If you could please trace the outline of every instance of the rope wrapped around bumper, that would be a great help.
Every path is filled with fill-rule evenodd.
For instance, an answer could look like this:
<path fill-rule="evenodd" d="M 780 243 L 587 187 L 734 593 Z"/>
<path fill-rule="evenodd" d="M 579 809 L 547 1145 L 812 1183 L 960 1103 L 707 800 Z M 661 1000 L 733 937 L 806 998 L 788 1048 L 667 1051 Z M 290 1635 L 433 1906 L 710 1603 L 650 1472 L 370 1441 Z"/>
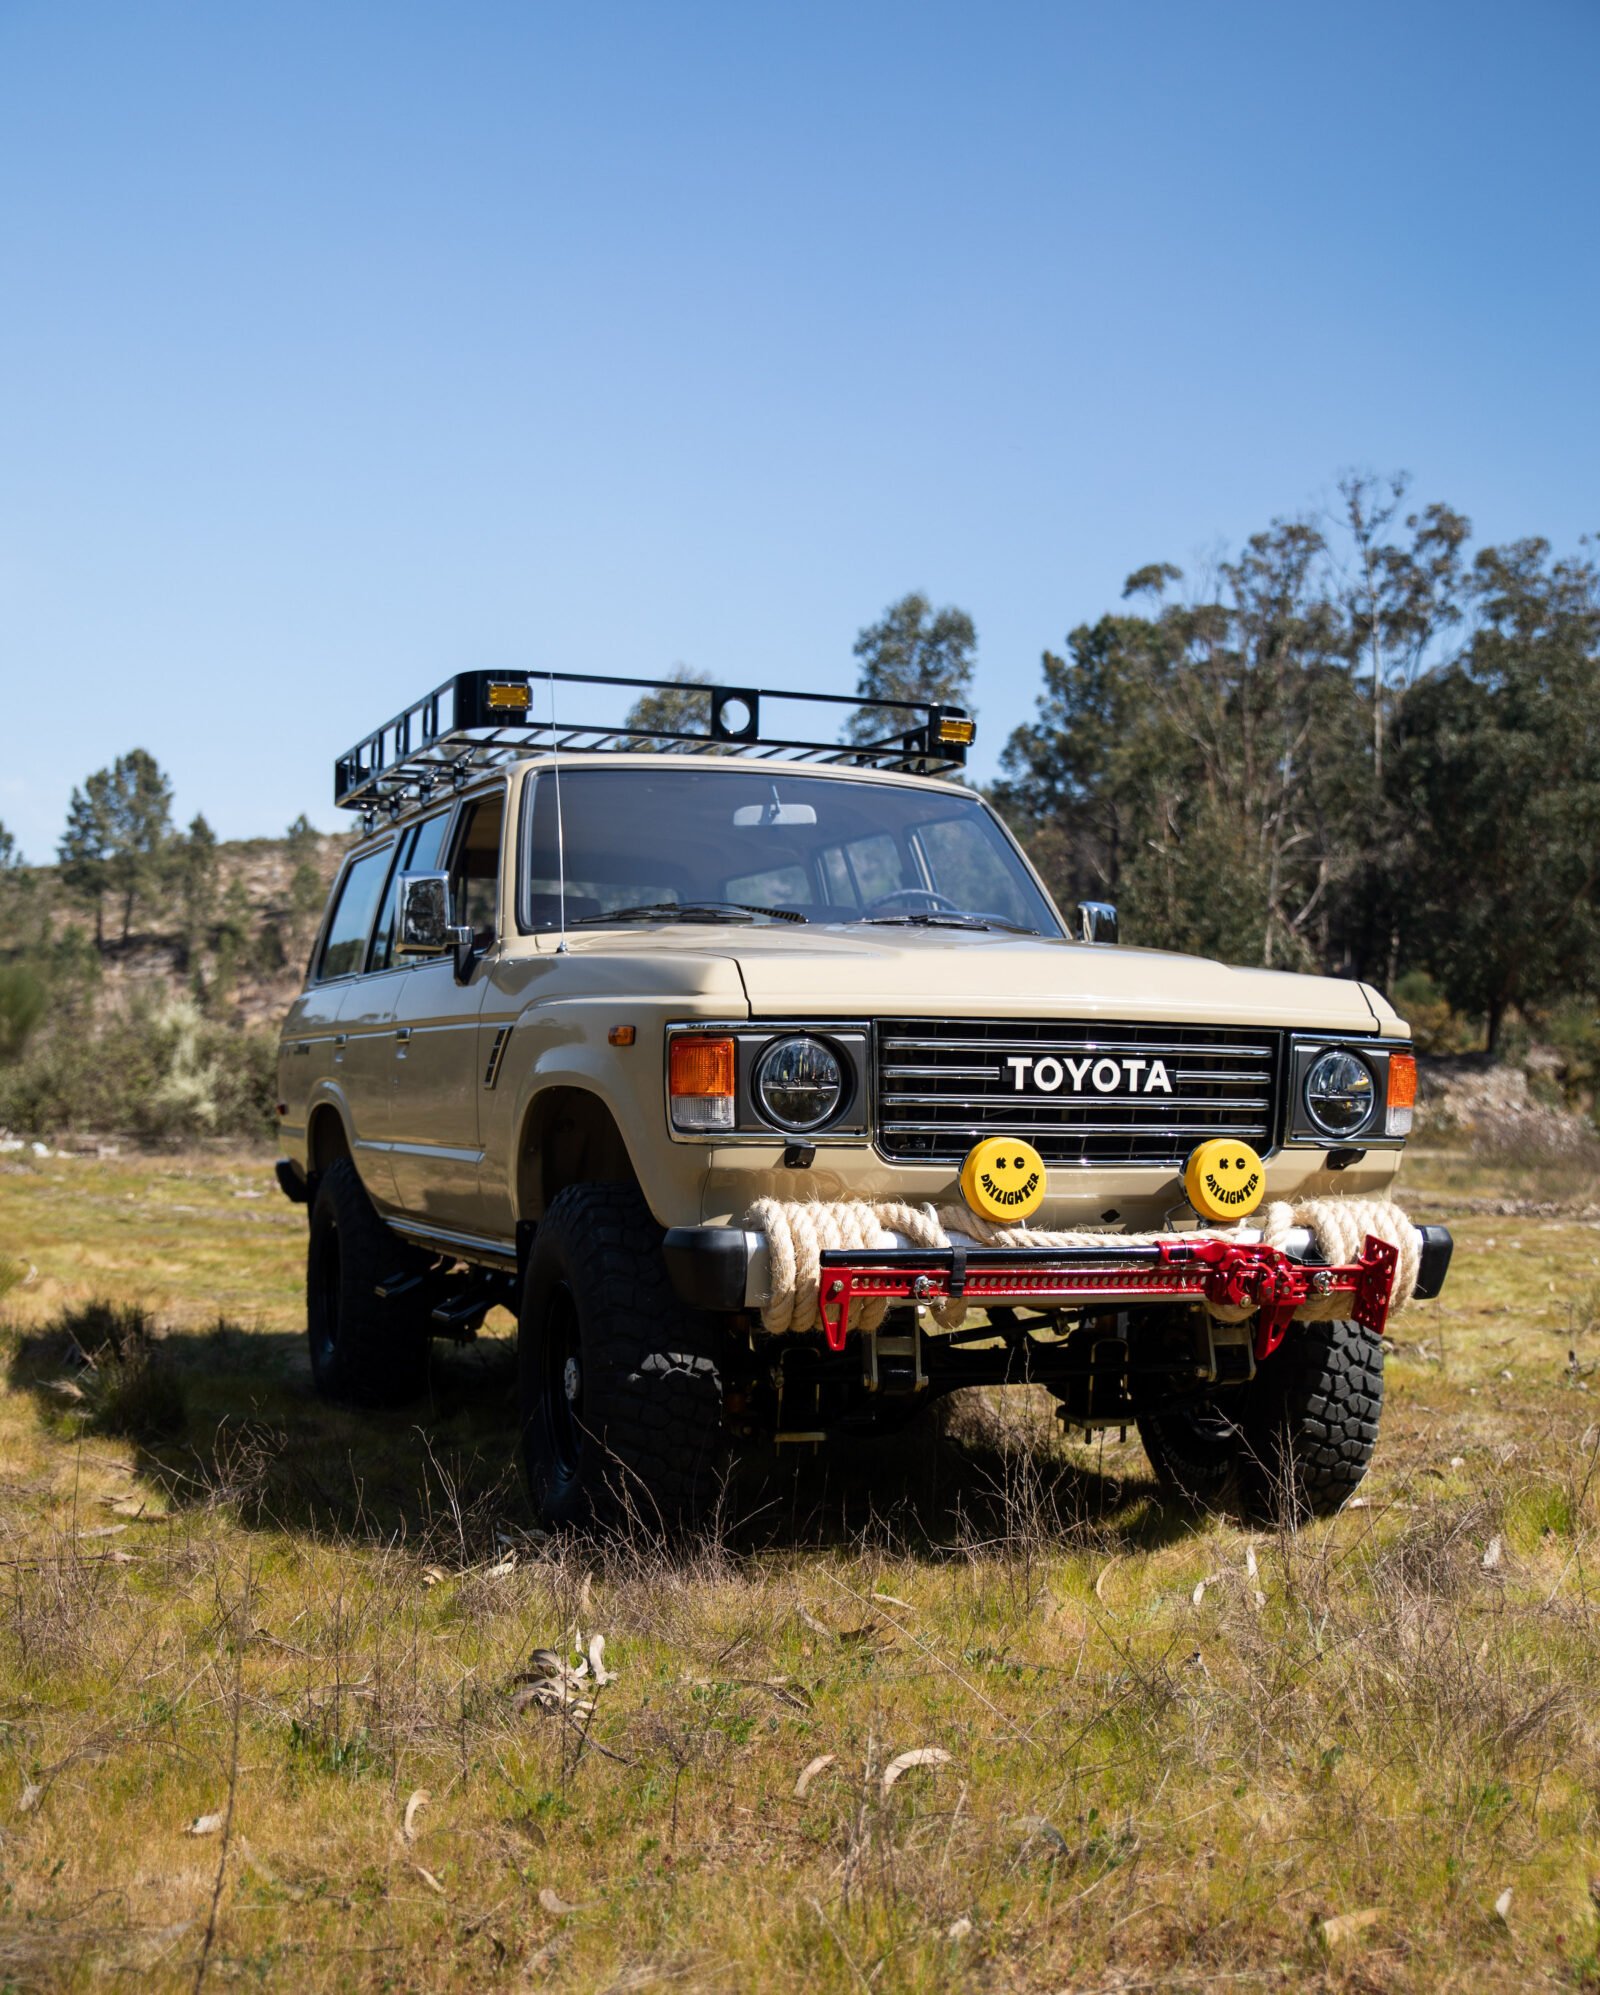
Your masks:
<path fill-rule="evenodd" d="M 860 1201 L 805 1202 L 762 1199 L 751 1208 L 747 1224 L 766 1235 L 771 1289 L 762 1309 L 762 1325 L 769 1333 L 803 1333 L 818 1327 L 822 1252 L 885 1250 L 902 1245 L 949 1250 L 953 1237 L 982 1246 L 1024 1249 L 1103 1248 L 1173 1241 L 1173 1233 L 1127 1233 L 1110 1229 L 1054 1231 L 993 1223 L 963 1207 Z M 1296 1227 L 1310 1231 L 1319 1258 L 1331 1264 L 1355 1261 L 1368 1234 L 1385 1241 L 1397 1250 L 1392 1310 L 1404 1310 L 1415 1292 L 1421 1264 L 1422 1235 L 1396 1203 L 1386 1199 L 1324 1198 L 1295 1203 L 1274 1201 L 1239 1227 L 1200 1229 L 1176 1238 L 1236 1240 L 1257 1233 L 1267 1246 L 1282 1249 Z M 891 1305 L 878 1299 L 852 1306 L 851 1328 L 876 1330 Z M 1347 1296 L 1314 1297 L 1298 1312 L 1303 1319 L 1339 1316 L 1348 1306 Z M 931 1311 L 942 1328 L 956 1328 L 965 1320 L 969 1305 L 957 1297 Z M 1252 1312 L 1239 1308 L 1215 1308 L 1220 1320 L 1241 1320 Z"/>

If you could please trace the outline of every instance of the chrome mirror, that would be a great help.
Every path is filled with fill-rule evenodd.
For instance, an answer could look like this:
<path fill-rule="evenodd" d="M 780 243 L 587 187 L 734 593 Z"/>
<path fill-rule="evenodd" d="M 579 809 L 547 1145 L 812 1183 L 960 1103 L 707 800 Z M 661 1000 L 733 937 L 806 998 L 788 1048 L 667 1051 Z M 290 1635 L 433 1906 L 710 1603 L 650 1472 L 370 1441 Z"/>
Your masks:
<path fill-rule="evenodd" d="M 1115 944 L 1118 940 L 1118 913 L 1115 905 L 1101 901 L 1083 901 L 1077 905 L 1080 928 L 1080 939 L 1086 943 Z"/>
<path fill-rule="evenodd" d="M 399 885 L 395 950 L 397 957 L 438 956 L 455 950 L 459 973 L 472 944 L 472 929 L 451 922 L 449 874 L 441 872 L 402 874 Z"/>

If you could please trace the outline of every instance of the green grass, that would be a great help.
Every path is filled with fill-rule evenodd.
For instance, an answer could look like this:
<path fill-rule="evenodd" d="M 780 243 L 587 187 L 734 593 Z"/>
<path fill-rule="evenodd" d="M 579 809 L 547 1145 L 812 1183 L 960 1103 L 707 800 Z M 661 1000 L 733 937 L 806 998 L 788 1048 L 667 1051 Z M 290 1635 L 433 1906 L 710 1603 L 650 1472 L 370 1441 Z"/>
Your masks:
<path fill-rule="evenodd" d="M 1160 1503 L 1136 1442 L 1068 1445 L 1042 1399 L 976 1395 L 901 1440 L 742 1476 L 723 1529 L 673 1561 L 643 1543 L 601 1548 L 533 1533 L 511 1470 L 510 1353 L 504 1334 L 440 1355 L 432 1404 L 405 1415 L 348 1415 L 312 1398 L 300 1324 L 302 1217 L 278 1198 L 261 1157 L 220 1148 L 178 1159 L 0 1161 L 0 1259 L 13 1265 L 0 1394 L 0 1989 L 145 1986 L 791 1990 L 1600 1987 L 1599 1246 L 1592 1184 L 1544 1170 L 1533 1188 L 1458 1156 L 1414 1159 L 1414 1211 L 1458 1221 L 1458 1261 L 1446 1299 L 1397 1321 L 1380 1455 L 1357 1508 L 1293 1537 L 1251 1532 Z M 570 1648 L 600 1633 L 614 1677 L 578 1719 L 526 1697 L 536 1650 Z M 897 1754 L 928 1746 L 950 1757 L 883 1781 Z M 232 1801 L 227 1832 L 185 1833 Z"/>

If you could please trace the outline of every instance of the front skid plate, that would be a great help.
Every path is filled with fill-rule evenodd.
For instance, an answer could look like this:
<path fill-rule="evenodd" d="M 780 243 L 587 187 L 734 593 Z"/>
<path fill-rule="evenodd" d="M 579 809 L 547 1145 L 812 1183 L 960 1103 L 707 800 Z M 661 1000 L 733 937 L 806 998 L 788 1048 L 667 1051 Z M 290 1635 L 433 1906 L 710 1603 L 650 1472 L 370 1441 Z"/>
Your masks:
<path fill-rule="evenodd" d="M 1339 1266 L 1308 1266 L 1265 1244 L 1215 1240 L 1161 1242 L 1114 1248 L 825 1250 L 820 1257 L 819 1313 L 830 1349 L 844 1350 L 853 1302 L 883 1300 L 933 1305 L 959 1299 L 975 1307 L 1028 1305 L 1049 1308 L 1175 1304 L 1246 1308 L 1257 1312 L 1255 1355 L 1259 1362 L 1276 1350 L 1294 1317 L 1313 1299 L 1349 1293 L 1351 1318 L 1379 1336 L 1386 1324 L 1398 1259 L 1395 1247 L 1370 1234 L 1357 1261 Z"/>

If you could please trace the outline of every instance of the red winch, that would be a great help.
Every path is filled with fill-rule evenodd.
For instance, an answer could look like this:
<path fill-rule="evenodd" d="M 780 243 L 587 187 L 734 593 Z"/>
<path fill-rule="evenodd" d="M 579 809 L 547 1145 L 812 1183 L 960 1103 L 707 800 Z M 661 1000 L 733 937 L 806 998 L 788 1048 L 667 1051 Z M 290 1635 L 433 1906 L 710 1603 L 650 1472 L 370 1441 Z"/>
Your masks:
<path fill-rule="evenodd" d="M 934 1306 L 961 1299 L 974 1308 L 1028 1306 L 1045 1309 L 1199 1303 L 1256 1310 L 1255 1357 L 1263 1361 L 1279 1347 L 1291 1323 L 1309 1302 L 1348 1293 L 1350 1318 L 1380 1336 L 1387 1321 L 1398 1258 L 1396 1247 L 1369 1234 L 1357 1261 L 1337 1266 L 1308 1264 L 1265 1244 L 1206 1238 L 1087 1247 L 1018 1249 L 953 1246 L 946 1249 L 826 1250 L 820 1256 L 819 1312 L 830 1349 L 844 1351 L 853 1302 L 885 1300 Z"/>

